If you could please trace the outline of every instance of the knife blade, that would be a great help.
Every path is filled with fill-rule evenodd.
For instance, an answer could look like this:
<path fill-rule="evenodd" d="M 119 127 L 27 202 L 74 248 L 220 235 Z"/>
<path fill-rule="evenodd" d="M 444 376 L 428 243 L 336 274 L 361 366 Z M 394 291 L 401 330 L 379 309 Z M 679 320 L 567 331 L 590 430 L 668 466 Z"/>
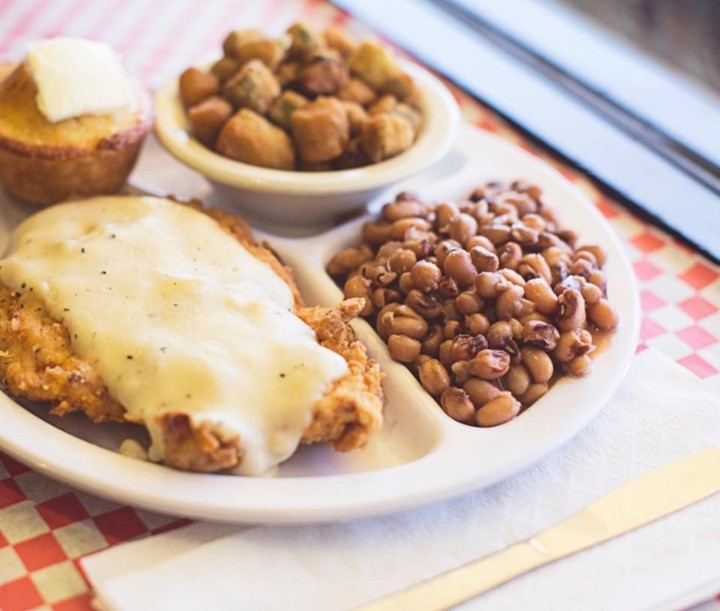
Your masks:
<path fill-rule="evenodd" d="M 720 447 L 692 454 L 653 470 L 606 494 L 563 521 L 540 532 L 528 539 L 460 567 L 426 580 L 359 608 L 358 611 L 396 611 L 401 608 L 416 611 L 446 610 L 537 568 L 586 549 L 643 526 L 682 509 L 720 491 Z"/>

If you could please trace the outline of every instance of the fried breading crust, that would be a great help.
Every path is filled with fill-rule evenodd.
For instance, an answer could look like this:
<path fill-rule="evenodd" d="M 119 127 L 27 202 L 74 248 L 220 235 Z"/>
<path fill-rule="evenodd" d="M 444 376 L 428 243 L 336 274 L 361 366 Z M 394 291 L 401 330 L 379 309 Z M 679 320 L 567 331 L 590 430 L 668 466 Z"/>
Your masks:
<path fill-rule="evenodd" d="M 40 302 L 31 292 L 13 293 L 0 284 L 0 374 L 4 387 L 15 397 L 49 404 L 51 414 L 60 415 L 76 411 L 83 412 L 95 422 L 132 420 L 123 407 L 112 398 L 94 366 L 73 352 L 67 329 L 49 316 Z M 314 406 L 312 420 L 302 436 L 302 443 L 331 443 L 336 450 L 346 451 L 363 446 L 382 423 L 382 375 L 376 362 L 367 356 L 364 345 L 358 341 L 348 322 L 362 310 L 362 300 L 348 299 L 333 309 L 304 306 L 289 268 L 282 265 L 269 249 L 256 243 L 247 224 L 238 218 L 218 210 L 204 210 L 255 256 L 268 264 L 291 288 L 296 302 L 296 314 L 313 329 L 320 344 L 344 357 L 350 370 L 335 382 Z M 196 422 L 183 412 L 166 412 L 160 417 L 163 434 L 165 463 L 183 470 L 210 472 L 232 469 L 241 462 L 243 455 L 242 440 L 236 435 L 209 421 Z"/>
<path fill-rule="evenodd" d="M 68 332 L 64 326 L 50 318 L 42 305 L 31 292 L 13 293 L 0 284 L 0 372 L 3 384 L 12 395 L 34 401 L 50 402 L 52 414 L 61 415 L 76 411 L 85 412 L 94 422 L 123 421 L 124 408 L 111 398 L 104 384 L 92 365 L 72 352 Z"/>

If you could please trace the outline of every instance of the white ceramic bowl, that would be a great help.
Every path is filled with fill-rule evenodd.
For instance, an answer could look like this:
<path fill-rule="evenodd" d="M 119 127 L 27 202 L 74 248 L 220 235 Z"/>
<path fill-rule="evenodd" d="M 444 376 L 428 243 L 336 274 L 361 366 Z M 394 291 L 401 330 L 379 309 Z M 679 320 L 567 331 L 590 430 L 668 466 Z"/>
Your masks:
<path fill-rule="evenodd" d="M 401 66 L 415 81 L 421 92 L 421 108 L 424 118 L 423 125 L 416 141 L 410 149 L 395 157 L 379 163 L 355 169 L 323 172 L 284 171 L 264 168 L 236 161 L 217 154 L 200 143 L 189 134 L 186 116 L 178 95 L 177 78 L 170 82 L 157 93 L 155 101 L 157 135 L 168 151 L 189 167 L 204 175 L 227 198 L 229 206 L 261 226 L 271 225 L 275 231 L 282 233 L 284 228 L 297 227 L 321 229 L 361 208 L 384 189 L 427 168 L 445 155 L 455 140 L 460 120 L 459 109 L 452 95 L 438 79 L 422 68 L 403 60 L 398 60 Z"/>

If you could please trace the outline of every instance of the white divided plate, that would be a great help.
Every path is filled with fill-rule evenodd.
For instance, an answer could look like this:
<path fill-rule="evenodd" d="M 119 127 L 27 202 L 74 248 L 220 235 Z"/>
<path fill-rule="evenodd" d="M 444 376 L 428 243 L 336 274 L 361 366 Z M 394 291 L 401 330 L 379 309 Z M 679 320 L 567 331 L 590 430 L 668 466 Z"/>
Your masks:
<path fill-rule="evenodd" d="M 550 392 L 515 420 L 493 429 L 472 428 L 449 420 L 404 367 L 389 360 L 383 344 L 363 320 L 355 323 L 357 332 L 386 371 L 385 425 L 365 449 L 342 454 L 323 446 L 303 447 L 271 477 L 261 478 L 187 473 L 121 456 L 113 451 L 128 436 L 142 437 L 142 432 L 126 425 L 91 425 L 80 414 L 57 418 L 27 410 L 0 393 L 0 448 L 36 470 L 81 489 L 119 502 L 162 512 L 193 517 L 234 522 L 294 523 L 344 519 L 392 512 L 455 496 L 496 482 L 532 464 L 576 434 L 610 399 L 624 376 L 635 349 L 639 327 L 639 300 L 630 265 L 613 231 L 588 199 L 563 177 L 524 151 L 466 125 L 450 156 L 421 175 L 393 188 L 372 205 L 376 208 L 401 190 L 416 190 L 427 200 L 465 198 L 472 188 L 492 179 L 508 180 L 523 178 L 541 186 L 565 226 L 575 228 L 582 241 L 600 243 L 610 256 L 606 267 L 610 298 L 621 314 L 621 325 L 610 344 L 595 360 L 593 374 L 583 379 L 559 381 Z M 336 251 L 357 241 L 362 219 L 310 239 L 264 236 L 295 272 L 306 302 L 328 305 L 338 302 L 342 294 L 324 271 L 325 264 Z M 0 247 L 6 244 L 9 230 L 26 212 L 5 201 L 0 210 Z"/>

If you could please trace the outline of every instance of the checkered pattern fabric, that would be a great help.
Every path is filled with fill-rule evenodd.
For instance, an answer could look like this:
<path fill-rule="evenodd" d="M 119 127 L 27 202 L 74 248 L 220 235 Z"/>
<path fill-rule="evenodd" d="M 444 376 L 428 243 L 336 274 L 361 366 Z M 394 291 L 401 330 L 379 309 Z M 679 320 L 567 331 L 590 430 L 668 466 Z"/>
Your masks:
<path fill-rule="evenodd" d="M 362 34 L 362 26 L 327 4 L 314 0 L 267 0 L 262 2 L 206 0 L 200 8 L 190 0 L 180 0 L 170 3 L 117 0 L 102 3 L 85 0 L 5 0 L 0 3 L 0 62 L 20 57 L 28 41 L 59 34 L 90 37 L 107 42 L 124 55 L 127 67 L 154 89 L 184 67 L 212 53 L 231 26 L 276 28 L 301 18 L 317 25 L 340 23 Z M 58 611 L 90 610 L 91 592 L 77 561 L 85 555 L 136 538 L 149 536 L 189 522 L 100 499 L 55 482 L 0 452 L 0 611 L 51 609 Z M 518 144 L 556 167 L 590 197 L 621 237 L 636 274 L 641 292 L 643 313 L 640 350 L 653 346 L 720 390 L 720 270 L 704 258 L 604 197 L 587 179 L 539 151 L 494 114 L 453 87 L 467 121 Z M 720 610 L 720 602 L 708 602 L 708 606 Z"/>

